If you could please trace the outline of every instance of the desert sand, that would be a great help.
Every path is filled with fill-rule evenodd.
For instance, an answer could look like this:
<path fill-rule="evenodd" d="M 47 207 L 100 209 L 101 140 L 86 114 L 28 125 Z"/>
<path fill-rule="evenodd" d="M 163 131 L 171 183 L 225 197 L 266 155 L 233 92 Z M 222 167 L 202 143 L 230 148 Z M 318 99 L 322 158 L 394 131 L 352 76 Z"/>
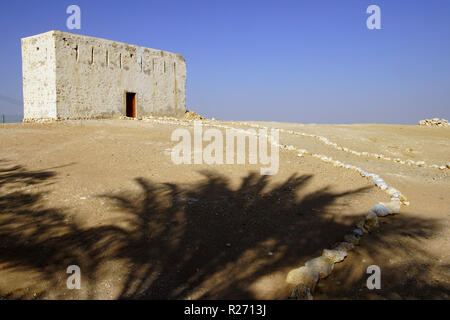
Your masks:
<path fill-rule="evenodd" d="M 171 133 L 178 125 L 151 121 L 91 120 L 40 124 L 36 123 L 8 124 L 0 126 L 0 299 L 286 299 L 291 292 L 284 280 L 289 270 L 296 268 L 342 239 L 375 203 L 387 200 L 387 195 L 354 171 L 331 165 L 311 156 L 298 157 L 296 152 L 280 149 L 280 169 L 276 176 L 260 176 L 258 165 L 174 165 L 170 159 Z M 407 197 L 411 205 L 402 207 L 400 214 L 382 219 L 380 228 L 363 238 L 359 246 L 325 279 L 320 280 L 314 295 L 315 299 L 450 299 L 450 170 L 395 162 L 339 150 L 315 138 L 284 132 L 280 133 L 280 143 L 306 149 L 377 174 Z M 450 128 L 391 125 L 309 125 L 286 123 L 255 123 L 260 125 L 322 136 L 350 150 L 379 154 L 392 158 L 445 166 L 450 160 Z M 366 268 L 378 264 L 382 273 L 382 290 L 368 290 Z M 77 265 L 81 267 L 82 285 L 80 290 L 67 290 L 68 265 Z M 248 123 L 213 122 L 248 129 Z"/>

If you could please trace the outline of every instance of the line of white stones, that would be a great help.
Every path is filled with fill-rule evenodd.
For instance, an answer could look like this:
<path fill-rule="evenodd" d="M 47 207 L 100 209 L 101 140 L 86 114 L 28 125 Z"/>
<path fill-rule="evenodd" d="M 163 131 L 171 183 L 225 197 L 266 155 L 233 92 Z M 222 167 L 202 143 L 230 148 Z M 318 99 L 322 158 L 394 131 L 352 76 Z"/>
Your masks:
<path fill-rule="evenodd" d="M 314 290 L 318 281 L 329 276 L 333 270 L 335 263 L 343 262 L 349 251 L 353 250 L 359 243 L 364 234 L 370 232 L 379 226 L 379 217 L 385 217 L 392 214 L 396 214 L 400 212 L 401 205 L 409 205 L 407 198 L 399 191 L 391 186 L 387 185 L 384 180 L 374 173 L 370 173 L 358 167 L 338 161 L 324 155 L 312 153 L 304 149 L 300 149 L 290 145 L 281 145 L 268 134 L 266 136 L 270 138 L 271 144 L 285 150 L 297 152 L 299 157 L 309 155 L 326 163 L 330 163 L 334 166 L 356 171 L 390 196 L 390 202 L 375 204 L 372 209 L 367 212 L 364 218 L 357 222 L 356 226 L 351 233 L 344 236 L 344 241 L 335 244 L 332 249 L 324 249 L 321 256 L 307 261 L 304 266 L 290 271 L 287 276 L 286 282 L 293 287 L 291 298 L 302 299 L 313 299 Z M 188 126 L 192 126 L 194 120 L 181 120 L 173 118 L 148 117 L 141 119 L 147 122 L 152 122 L 156 123 Z M 259 135 L 254 132 L 208 121 L 202 121 L 202 124 L 207 126 L 225 129 L 236 130 L 248 135 Z M 239 123 L 231 122 L 229 123 L 240 125 L 248 125 L 252 127 L 269 131 L 268 127 L 245 123 Z M 283 129 L 278 129 L 282 132 L 287 132 Z"/>
<path fill-rule="evenodd" d="M 271 143 L 280 148 L 285 150 L 297 152 L 299 157 L 309 155 L 322 161 L 331 164 L 336 167 L 340 167 L 356 171 L 363 177 L 368 179 L 380 189 L 384 191 L 390 195 L 392 199 L 398 199 L 403 205 L 409 205 L 407 199 L 401 192 L 394 188 L 387 185 L 385 181 L 378 175 L 373 173 L 370 173 L 362 169 L 352 165 L 344 163 L 340 161 L 324 155 L 309 152 L 308 150 L 302 149 L 289 145 L 280 144 L 271 140 Z M 193 121 L 184 121 L 176 119 L 156 118 L 144 118 L 144 121 L 152 121 L 157 123 L 190 126 L 192 127 Z M 241 129 L 230 126 L 208 122 L 202 122 L 203 125 L 224 129 L 236 130 L 248 135 L 254 134 L 256 133 L 242 129 Z M 259 126 L 255 127 L 253 124 L 254 128 L 266 130 L 269 132 L 270 128 L 263 126 Z"/>
<path fill-rule="evenodd" d="M 337 150 L 353 154 L 353 155 L 370 157 L 383 160 L 390 161 L 404 165 L 421 167 L 425 167 L 443 170 L 450 169 L 450 162 L 446 165 L 428 164 L 424 161 L 414 161 L 410 159 L 404 160 L 397 158 L 392 158 L 381 154 L 365 152 L 360 152 L 344 147 L 343 147 L 323 136 L 311 134 L 303 132 L 296 131 L 277 128 L 279 132 L 306 137 L 314 138 L 318 140 L 322 143 L 329 146 L 333 147 Z M 260 126 L 252 123 L 244 122 L 235 122 L 231 121 L 230 123 L 236 125 L 243 125 L 257 128 Z"/>
<path fill-rule="evenodd" d="M 290 298 L 301 299 L 313 299 L 314 290 L 318 281 L 329 276 L 333 270 L 335 264 L 344 261 L 349 251 L 353 250 L 356 244 L 358 245 L 363 235 L 370 232 L 374 229 L 379 227 L 379 217 L 384 217 L 399 213 L 402 205 L 409 205 L 407 198 L 399 191 L 392 186 L 388 186 L 384 180 L 374 173 L 370 173 L 353 165 L 345 164 L 339 161 L 323 155 L 311 153 L 304 149 L 299 149 L 291 145 L 282 145 L 270 138 L 271 143 L 275 146 L 286 150 L 298 152 L 299 157 L 309 155 L 324 162 L 333 164 L 333 166 L 340 167 L 356 171 L 390 196 L 390 202 L 375 204 L 372 209 L 367 212 L 364 218 L 358 221 L 351 233 L 344 236 L 344 241 L 337 243 L 330 249 L 324 249 L 321 256 L 307 261 L 304 266 L 291 270 L 286 277 L 286 282 L 293 287 Z M 172 120 L 157 118 L 144 119 L 144 120 L 164 124 L 169 124 L 191 126 L 193 121 Z M 201 122 L 205 125 L 218 128 L 236 130 L 246 134 L 255 134 L 255 132 L 210 122 Z M 252 127 L 269 131 L 268 127 L 251 125 Z"/>
<path fill-rule="evenodd" d="M 332 147 L 337 150 L 349 153 L 358 156 L 362 156 L 389 161 L 404 165 L 430 168 L 442 170 L 450 169 L 450 162 L 445 165 L 428 164 L 424 161 L 415 161 L 410 159 L 404 160 L 397 158 L 392 158 L 382 154 L 366 152 L 365 151 L 361 152 L 357 151 L 341 146 L 334 142 L 323 136 L 306 133 L 297 131 L 278 128 L 274 128 L 280 132 L 288 134 L 314 138 L 324 144 Z M 167 121 L 186 122 L 188 123 L 196 120 L 180 120 L 176 118 L 168 117 L 145 117 L 137 119 L 138 118 L 129 118 L 122 116 L 121 119 L 134 120 L 150 120 Z M 32 122 L 43 123 L 59 121 L 63 121 L 65 119 L 24 119 L 24 122 Z M 253 123 L 228 121 L 230 124 L 247 126 L 255 128 L 261 128 L 261 126 Z M 209 120 L 202 120 L 202 124 L 212 124 L 213 122 Z"/>

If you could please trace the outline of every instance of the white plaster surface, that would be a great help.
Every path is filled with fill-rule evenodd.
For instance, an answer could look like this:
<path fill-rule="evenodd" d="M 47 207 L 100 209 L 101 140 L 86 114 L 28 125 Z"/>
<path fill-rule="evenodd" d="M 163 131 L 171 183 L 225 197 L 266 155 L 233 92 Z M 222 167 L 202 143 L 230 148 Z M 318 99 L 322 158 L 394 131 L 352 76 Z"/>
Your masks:
<path fill-rule="evenodd" d="M 186 66 L 184 58 L 179 54 L 112 41 L 57 31 L 49 32 L 22 39 L 24 114 L 24 119 L 44 119 L 115 118 L 125 115 L 125 92 L 135 92 L 137 97 L 136 110 L 136 117 L 153 116 L 163 116 L 182 117 L 185 112 L 185 96 Z"/>

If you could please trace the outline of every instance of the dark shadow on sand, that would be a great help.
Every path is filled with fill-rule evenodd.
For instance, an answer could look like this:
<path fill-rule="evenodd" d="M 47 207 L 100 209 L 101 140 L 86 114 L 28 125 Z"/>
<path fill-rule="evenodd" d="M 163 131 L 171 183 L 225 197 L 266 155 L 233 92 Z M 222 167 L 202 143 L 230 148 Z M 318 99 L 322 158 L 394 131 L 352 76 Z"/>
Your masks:
<path fill-rule="evenodd" d="M 51 292 L 62 298 L 65 291 L 66 268 L 73 263 L 81 267 L 89 298 L 96 298 L 92 288 L 102 277 L 98 268 L 107 261 L 120 260 L 128 266 L 128 272 L 120 291 L 119 299 L 184 299 L 197 290 L 203 292 L 196 297 L 202 299 L 253 299 L 254 295 L 249 288 L 258 278 L 281 269 L 297 267 L 309 258 L 342 239 L 345 233 L 349 232 L 353 221 L 339 222 L 326 211 L 340 198 L 365 192 L 365 188 L 336 194 L 326 187 L 307 194 L 303 189 L 313 176 L 293 176 L 280 184 L 270 184 L 270 178 L 252 173 L 242 179 L 239 188 L 232 188 L 227 178 L 215 172 L 203 172 L 204 178 L 202 182 L 190 185 L 156 184 L 145 178 L 135 179 L 142 191 L 100 195 L 115 204 L 117 209 L 126 215 L 120 226 L 112 223 L 98 227 L 84 228 L 69 217 L 64 208 L 52 208 L 44 205 L 45 192 L 23 191 L 18 187 L 49 183 L 55 178 L 55 171 L 31 171 L 19 166 L 6 166 L 0 162 L 0 271 L 31 271 L 39 274 L 39 278 L 51 284 L 36 297 L 44 298 Z M 408 223 L 400 223 L 401 230 L 417 237 L 427 236 L 437 228 L 437 223 L 423 219 L 420 230 Z M 0 297 L 30 299 L 29 293 L 0 287 Z M 385 243 L 384 239 L 397 230 L 385 230 L 378 239 L 380 246 L 393 244 Z"/>

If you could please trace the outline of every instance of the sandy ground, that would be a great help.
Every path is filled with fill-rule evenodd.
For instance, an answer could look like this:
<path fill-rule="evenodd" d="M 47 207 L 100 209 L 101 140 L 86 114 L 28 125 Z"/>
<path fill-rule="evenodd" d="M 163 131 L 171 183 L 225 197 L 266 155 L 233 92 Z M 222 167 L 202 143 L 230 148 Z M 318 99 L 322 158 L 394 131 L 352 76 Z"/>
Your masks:
<path fill-rule="evenodd" d="M 47 124 L 6 124 L 0 128 L 0 297 L 6 299 L 256 299 L 286 299 L 290 290 L 284 280 L 288 271 L 321 254 L 322 249 L 330 247 L 352 229 L 352 224 L 379 201 L 387 201 L 387 196 L 353 171 L 335 167 L 311 157 L 298 158 L 294 152 L 280 150 L 280 172 L 272 177 L 259 175 L 260 165 L 174 165 L 170 157 L 170 150 L 176 143 L 169 138 L 177 126 L 143 121 L 109 120 L 105 121 L 77 121 Z M 400 215 L 384 219 L 380 229 L 364 238 L 361 243 L 329 277 L 320 281 L 315 294 L 315 299 L 450 299 L 450 182 L 449 171 L 408 166 L 378 159 L 355 156 L 329 147 L 312 138 L 281 134 L 280 143 L 295 145 L 313 152 L 320 153 L 378 174 L 389 184 L 397 188 L 408 197 L 412 205 L 403 208 Z M 320 135 L 351 149 L 445 165 L 450 159 L 450 129 L 384 125 L 304 125 L 284 123 L 262 123 L 264 125 Z M 382 273 L 382 289 L 371 291 L 366 288 L 366 268 L 373 264 L 380 266 Z M 81 267 L 82 285 L 80 290 L 67 290 L 68 265 L 77 265 Z"/>

